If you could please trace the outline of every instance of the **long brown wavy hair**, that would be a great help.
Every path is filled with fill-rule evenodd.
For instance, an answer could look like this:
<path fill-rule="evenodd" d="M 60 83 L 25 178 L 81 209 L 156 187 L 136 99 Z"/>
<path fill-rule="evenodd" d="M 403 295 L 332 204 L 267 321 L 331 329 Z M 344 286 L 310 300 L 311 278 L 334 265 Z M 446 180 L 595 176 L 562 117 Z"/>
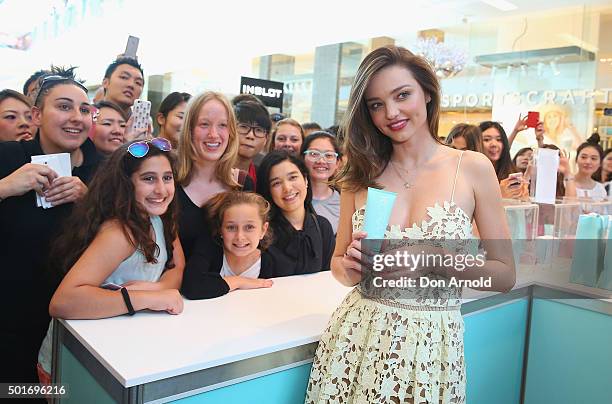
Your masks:
<path fill-rule="evenodd" d="M 344 145 L 343 149 L 347 157 L 346 162 L 336 181 L 339 186 L 354 191 L 369 187 L 382 188 L 375 181 L 382 173 L 390 160 L 392 151 L 392 143 L 390 139 L 379 131 L 373 123 L 365 101 L 365 93 L 374 75 L 384 68 L 395 65 L 403 67 L 410 71 L 424 92 L 425 96 L 429 95 L 430 99 L 426 106 L 428 127 L 430 134 L 435 141 L 441 143 L 437 137 L 440 109 L 440 86 L 438 80 L 429 63 L 423 58 L 415 55 L 403 47 L 389 45 L 374 50 L 366 56 L 359 66 L 349 97 L 348 107 L 340 128 L 344 135 Z"/>
<path fill-rule="evenodd" d="M 131 142 L 120 147 L 99 167 L 90 184 L 87 194 L 75 207 L 71 215 L 65 223 L 63 231 L 52 247 L 51 258 L 60 274 L 64 274 L 72 267 L 94 239 L 103 223 L 114 219 L 121 224 L 125 236 L 133 246 L 143 253 L 148 263 L 157 263 L 156 257 L 159 253 L 159 249 L 153 237 L 152 225 L 148 213 L 135 201 L 135 190 L 131 177 L 147 159 L 157 156 L 167 157 L 175 176 L 175 165 L 172 153 L 161 151 L 151 144 L 147 154 L 141 158 L 136 158 L 126 151 Z M 161 216 L 168 258 L 165 264 L 166 269 L 173 268 L 173 243 L 177 236 L 177 209 L 176 196 L 174 196 L 166 212 Z"/>

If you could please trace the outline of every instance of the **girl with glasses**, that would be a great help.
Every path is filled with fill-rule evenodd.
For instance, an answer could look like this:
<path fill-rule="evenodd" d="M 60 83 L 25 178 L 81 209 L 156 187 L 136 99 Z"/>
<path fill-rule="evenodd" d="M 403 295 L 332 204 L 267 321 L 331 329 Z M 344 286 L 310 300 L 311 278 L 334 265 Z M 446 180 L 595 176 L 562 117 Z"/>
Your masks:
<path fill-rule="evenodd" d="M 301 154 L 308 169 L 311 181 L 310 185 L 313 195 L 312 203 L 316 213 L 326 218 L 332 226 L 334 234 L 336 233 L 340 211 L 340 193 L 330 185 L 330 180 L 335 174 L 342 156 L 334 136 L 324 131 L 316 131 L 307 136 L 301 148 Z"/>
<path fill-rule="evenodd" d="M 12 307 L 5 315 L 6 324 L 0 332 L 0 355 L 3 359 L 0 369 L 0 381 L 37 382 L 36 365 L 37 353 L 49 323 L 48 304 L 54 287 L 46 280 L 48 251 L 52 240 L 59 234 L 62 222 L 70 214 L 74 202 L 82 199 L 87 191 L 87 185 L 100 160 L 93 144 L 87 137 L 92 121 L 91 107 L 84 87 L 71 76 L 49 76 L 41 80 L 35 103 L 32 109 L 32 122 L 38 129 L 33 140 L 0 142 L 0 238 L 3 242 L 0 254 L 4 268 L 18 268 L 18 271 L 2 271 L 0 279 L 3 284 L 12 285 L 3 292 L 0 301 L 4 307 Z M 69 154 L 70 176 L 60 177 L 47 165 L 31 163 L 33 156 L 63 153 Z M 48 209 L 36 206 L 36 194 L 43 196 L 53 206 Z"/>
<path fill-rule="evenodd" d="M 178 290 L 182 280 L 184 257 L 177 235 L 174 169 L 170 143 L 165 139 L 157 138 L 150 141 L 134 142 L 124 145 L 112 155 L 95 176 L 87 195 L 67 221 L 63 235 L 55 243 L 52 256 L 61 274 L 66 272 L 49 305 L 49 312 L 53 317 L 68 319 L 96 319 L 134 313 L 145 309 L 179 315 L 183 308 L 183 300 Z M 52 332 L 51 326 L 39 353 L 39 370 L 42 382 L 47 381 L 50 373 Z"/>

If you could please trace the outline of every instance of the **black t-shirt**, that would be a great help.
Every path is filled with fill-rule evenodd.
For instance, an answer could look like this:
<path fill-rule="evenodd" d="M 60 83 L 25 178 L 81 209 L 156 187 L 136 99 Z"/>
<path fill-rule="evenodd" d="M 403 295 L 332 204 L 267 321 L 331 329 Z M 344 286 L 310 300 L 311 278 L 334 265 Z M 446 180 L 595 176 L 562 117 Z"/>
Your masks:
<path fill-rule="evenodd" d="M 29 357 L 20 359 L 35 367 L 35 360 L 40 344 L 49 324 L 48 305 L 54 291 L 52 284 L 49 280 L 46 266 L 50 244 L 61 228 L 62 222 L 71 212 L 73 204 L 69 203 L 47 209 L 36 207 L 36 195 L 33 190 L 23 195 L 10 197 L 0 202 L 0 282 L 2 289 L 0 301 L 5 309 L 3 313 L 3 322 L 0 345 L 13 350 L 17 342 L 25 348 Z M 17 142 L 13 141 L 0 143 L 0 178 L 6 177 L 25 164 L 30 163 L 32 155 L 44 155 L 37 136 L 34 140 Z M 72 175 L 80 178 L 87 185 L 101 159 L 92 143 L 88 138 L 81 147 L 83 155 L 83 165 L 73 168 Z M 8 363 L 3 358 L 2 372 L 18 364 Z"/>

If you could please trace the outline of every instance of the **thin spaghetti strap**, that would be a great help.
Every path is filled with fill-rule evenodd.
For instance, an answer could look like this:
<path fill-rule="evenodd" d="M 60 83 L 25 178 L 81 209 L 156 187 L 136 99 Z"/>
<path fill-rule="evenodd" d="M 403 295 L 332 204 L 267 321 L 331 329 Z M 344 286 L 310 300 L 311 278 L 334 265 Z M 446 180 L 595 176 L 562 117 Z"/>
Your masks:
<path fill-rule="evenodd" d="M 453 185 L 451 197 L 451 202 L 454 203 L 454 196 L 456 184 L 459 172 L 459 169 L 462 157 L 464 153 L 464 151 L 461 151 L 458 161 L 456 172 Z"/>

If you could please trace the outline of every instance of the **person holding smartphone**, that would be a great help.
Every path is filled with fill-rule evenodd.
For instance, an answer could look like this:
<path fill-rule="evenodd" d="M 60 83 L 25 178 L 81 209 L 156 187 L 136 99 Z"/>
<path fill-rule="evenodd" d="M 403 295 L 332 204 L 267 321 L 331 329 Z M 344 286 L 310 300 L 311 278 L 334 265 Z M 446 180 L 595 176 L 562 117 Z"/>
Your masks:
<path fill-rule="evenodd" d="M 528 189 L 523 184 L 522 175 L 518 176 L 518 171 L 513 163 L 509 152 L 510 148 L 507 136 L 504 129 L 498 122 L 489 121 L 485 121 L 478 124 L 482 133 L 484 154 L 488 157 L 494 167 L 499 183 L 502 196 L 504 198 L 518 199 L 528 195 Z"/>
<path fill-rule="evenodd" d="M 119 57 L 107 67 L 102 84 L 104 89 L 104 100 L 113 102 L 121 107 L 127 116 L 131 115 L 131 108 L 136 99 L 140 98 L 144 87 L 144 72 L 137 60 L 131 57 Z"/>
<path fill-rule="evenodd" d="M 508 137 L 508 143 L 510 148 L 518 135 L 523 131 L 529 128 L 534 128 L 535 136 L 537 143 L 537 147 L 543 147 L 544 143 L 544 123 L 539 120 L 539 112 L 534 111 L 530 111 L 524 116 L 520 115 L 511 133 Z"/>
<path fill-rule="evenodd" d="M 54 284 L 46 277 L 49 246 L 60 230 L 61 224 L 70 213 L 74 202 L 82 199 L 87 193 L 87 185 L 100 160 L 93 143 L 87 136 L 92 123 L 92 109 L 87 96 L 87 89 L 71 75 L 49 75 L 41 79 L 32 110 L 32 122 L 39 128 L 33 140 L 0 143 L 0 239 L 2 243 L 0 250 L 0 261 L 5 269 L 0 276 L 0 282 L 6 286 L 1 295 L 0 301 L 5 309 L 0 337 L 0 382 L 37 382 L 36 367 L 37 353 L 49 323 L 48 306 Z M 57 173 L 46 165 L 31 164 L 32 156 L 67 152 L 70 156 L 72 176 L 58 178 Z M 36 205 L 37 192 L 54 206 L 46 210 Z"/>

